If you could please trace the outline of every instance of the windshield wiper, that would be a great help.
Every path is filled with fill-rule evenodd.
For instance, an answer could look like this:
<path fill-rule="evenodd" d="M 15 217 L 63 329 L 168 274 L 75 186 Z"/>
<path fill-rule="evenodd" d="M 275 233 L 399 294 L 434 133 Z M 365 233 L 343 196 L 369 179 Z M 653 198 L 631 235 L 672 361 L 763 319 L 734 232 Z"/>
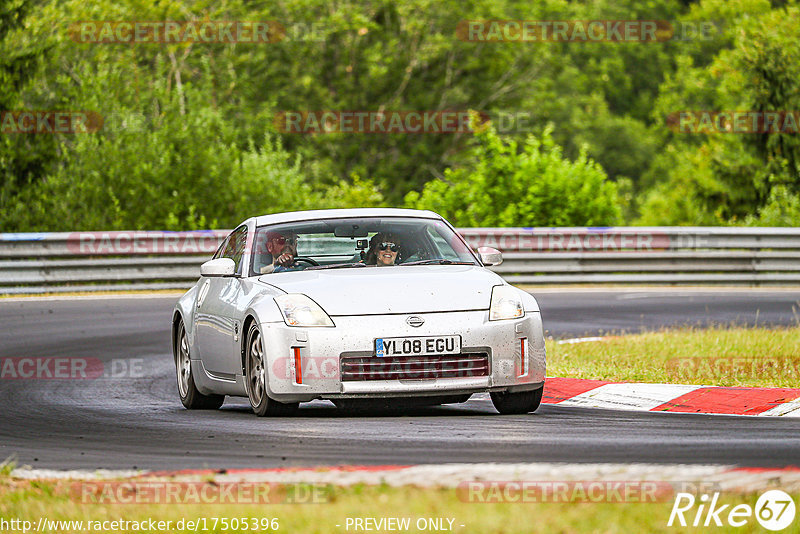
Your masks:
<path fill-rule="evenodd" d="M 421 260 L 399 264 L 402 265 L 465 265 L 476 265 L 472 262 L 454 261 L 446 259 L 429 259 L 427 260 Z"/>
<path fill-rule="evenodd" d="M 366 267 L 367 265 L 363 263 L 357 262 L 352 262 L 350 263 L 342 263 L 326 265 L 316 266 L 312 266 L 305 269 L 306 271 L 311 270 L 317 270 L 334 269 L 354 267 Z"/>

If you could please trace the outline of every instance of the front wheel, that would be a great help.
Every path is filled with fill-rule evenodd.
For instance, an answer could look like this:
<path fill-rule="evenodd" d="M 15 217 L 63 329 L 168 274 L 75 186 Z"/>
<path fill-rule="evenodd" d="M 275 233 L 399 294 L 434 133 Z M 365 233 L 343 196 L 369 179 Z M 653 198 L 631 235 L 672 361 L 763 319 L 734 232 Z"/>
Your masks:
<path fill-rule="evenodd" d="M 536 390 L 513 393 L 505 392 L 494 392 L 490 394 L 492 402 L 494 406 L 500 414 L 506 415 L 511 414 L 525 414 L 535 411 L 541 403 L 544 388 L 543 386 Z"/>
<path fill-rule="evenodd" d="M 293 414 L 298 409 L 298 403 L 281 403 L 269 398 L 267 394 L 267 383 L 266 358 L 264 353 L 262 336 L 256 324 L 252 324 L 248 332 L 247 339 L 246 367 L 245 371 L 247 391 L 252 409 L 257 416 L 281 416 Z"/>
<path fill-rule="evenodd" d="M 185 408 L 190 409 L 217 409 L 221 407 L 224 401 L 224 395 L 205 395 L 199 392 L 195 384 L 191 370 L 191 366 L 190 351 L 184 323 L 180 320 L 178 326 L 175 351 L 175 357 L 178 391 L 180 399 Z"/>

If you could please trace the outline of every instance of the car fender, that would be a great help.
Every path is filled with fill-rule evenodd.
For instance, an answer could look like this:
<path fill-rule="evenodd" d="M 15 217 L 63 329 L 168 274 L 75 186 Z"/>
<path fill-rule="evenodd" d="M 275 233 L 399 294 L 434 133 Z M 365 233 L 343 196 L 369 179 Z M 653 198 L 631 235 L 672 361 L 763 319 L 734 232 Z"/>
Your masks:
<path fill-rule="evenodd" d="M 530 347 L 531 351 L 530 356 L 532 360 L 532 367 L 546 369 L 546 349 L 544 341 L 544 331 L 541 312 L 537 301 L 535 297 L 529 293 L 521 289 L 517 288 L 522 298 L 523 306 L 526 316 L 533 317 L 532 330 L 533 335 L 529 339 Z M 543 381 L 545 377 L 543 372 L 540 378 Z"/>
<path fill-rule="evenodd" d="M 541 312 L 538 303 L 535 297 L 531 294 L 519 288 L 516 288 L 520 294 L 525 312 L 527 313 L 532 312 Z"/>
<path fill-rule="evenodd" d="M 176 341 L 175 339 L 176 331 L 175 326 L 179 318 L 183 320 L 190 345 L 193 345 L 193 339 L 194 333 L 193 329 L 194 311 L 194 305 L 198 289 L 198 284 L 196 284 L 179 298 L 173 310 L 173 327 L 172 331 L 173 341 L 173 349 Z"/>
<path fill-rule="evenodd" d="M 285 293 L 269 286 L 269 288 L 265 288 L 258 292 L 251 300 L 246 307 L 243 317 L 243 319 L 249 316 L 255 317 L 257 324 L 283 322 L 283 317 L 274 299 L 277 296 Z"/>

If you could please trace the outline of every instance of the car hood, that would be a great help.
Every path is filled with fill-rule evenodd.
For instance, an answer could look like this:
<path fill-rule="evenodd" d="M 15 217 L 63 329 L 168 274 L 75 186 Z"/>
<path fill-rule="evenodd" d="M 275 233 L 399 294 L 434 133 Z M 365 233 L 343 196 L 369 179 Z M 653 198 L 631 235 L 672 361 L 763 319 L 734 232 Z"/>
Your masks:
<path fill-rule="evenodd" d="M 480 266 L 433 265 L 425 266 L 369 267 L 277 273 L 261 276 L 258 280 L 288 293 L 303 293 L 312 298 L 331 316 L 352 315 L 371 315 L 391 313 L 416 313 L 489 309 L 492 287 L 505 282 L 496 274 Z"/>

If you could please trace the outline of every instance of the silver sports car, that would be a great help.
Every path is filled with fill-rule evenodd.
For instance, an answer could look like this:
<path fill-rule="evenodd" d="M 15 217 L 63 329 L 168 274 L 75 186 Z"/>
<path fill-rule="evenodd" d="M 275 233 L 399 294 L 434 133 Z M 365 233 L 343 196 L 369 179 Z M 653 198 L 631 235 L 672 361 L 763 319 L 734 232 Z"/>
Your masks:
<path fill-rule="evenodd" d="M 545 377 L 545 348 L 540 310 L 534 296 L 511 286 L 484 266 L 502 262 L 499 250 L 481 247 L 477 255 L 447 221 L 433 212 L 399 209 L 345 209 L 285 213 L 249 218 L 229 234 L 211 260 L 202 265 L 199 282 L 180 298 L 174 310 L 172 331 L 179 397 L 186 408 L 219 408 L 226 395 L 247 397 L 257 416 L 291 414 L 301 402 L 327 398 L 341 407 L 375 404 L 397 407 L 465 402 L 475 392 L 490 392 L 494 407 L 502 414 L 534 412 L 540 404 Z"/>

